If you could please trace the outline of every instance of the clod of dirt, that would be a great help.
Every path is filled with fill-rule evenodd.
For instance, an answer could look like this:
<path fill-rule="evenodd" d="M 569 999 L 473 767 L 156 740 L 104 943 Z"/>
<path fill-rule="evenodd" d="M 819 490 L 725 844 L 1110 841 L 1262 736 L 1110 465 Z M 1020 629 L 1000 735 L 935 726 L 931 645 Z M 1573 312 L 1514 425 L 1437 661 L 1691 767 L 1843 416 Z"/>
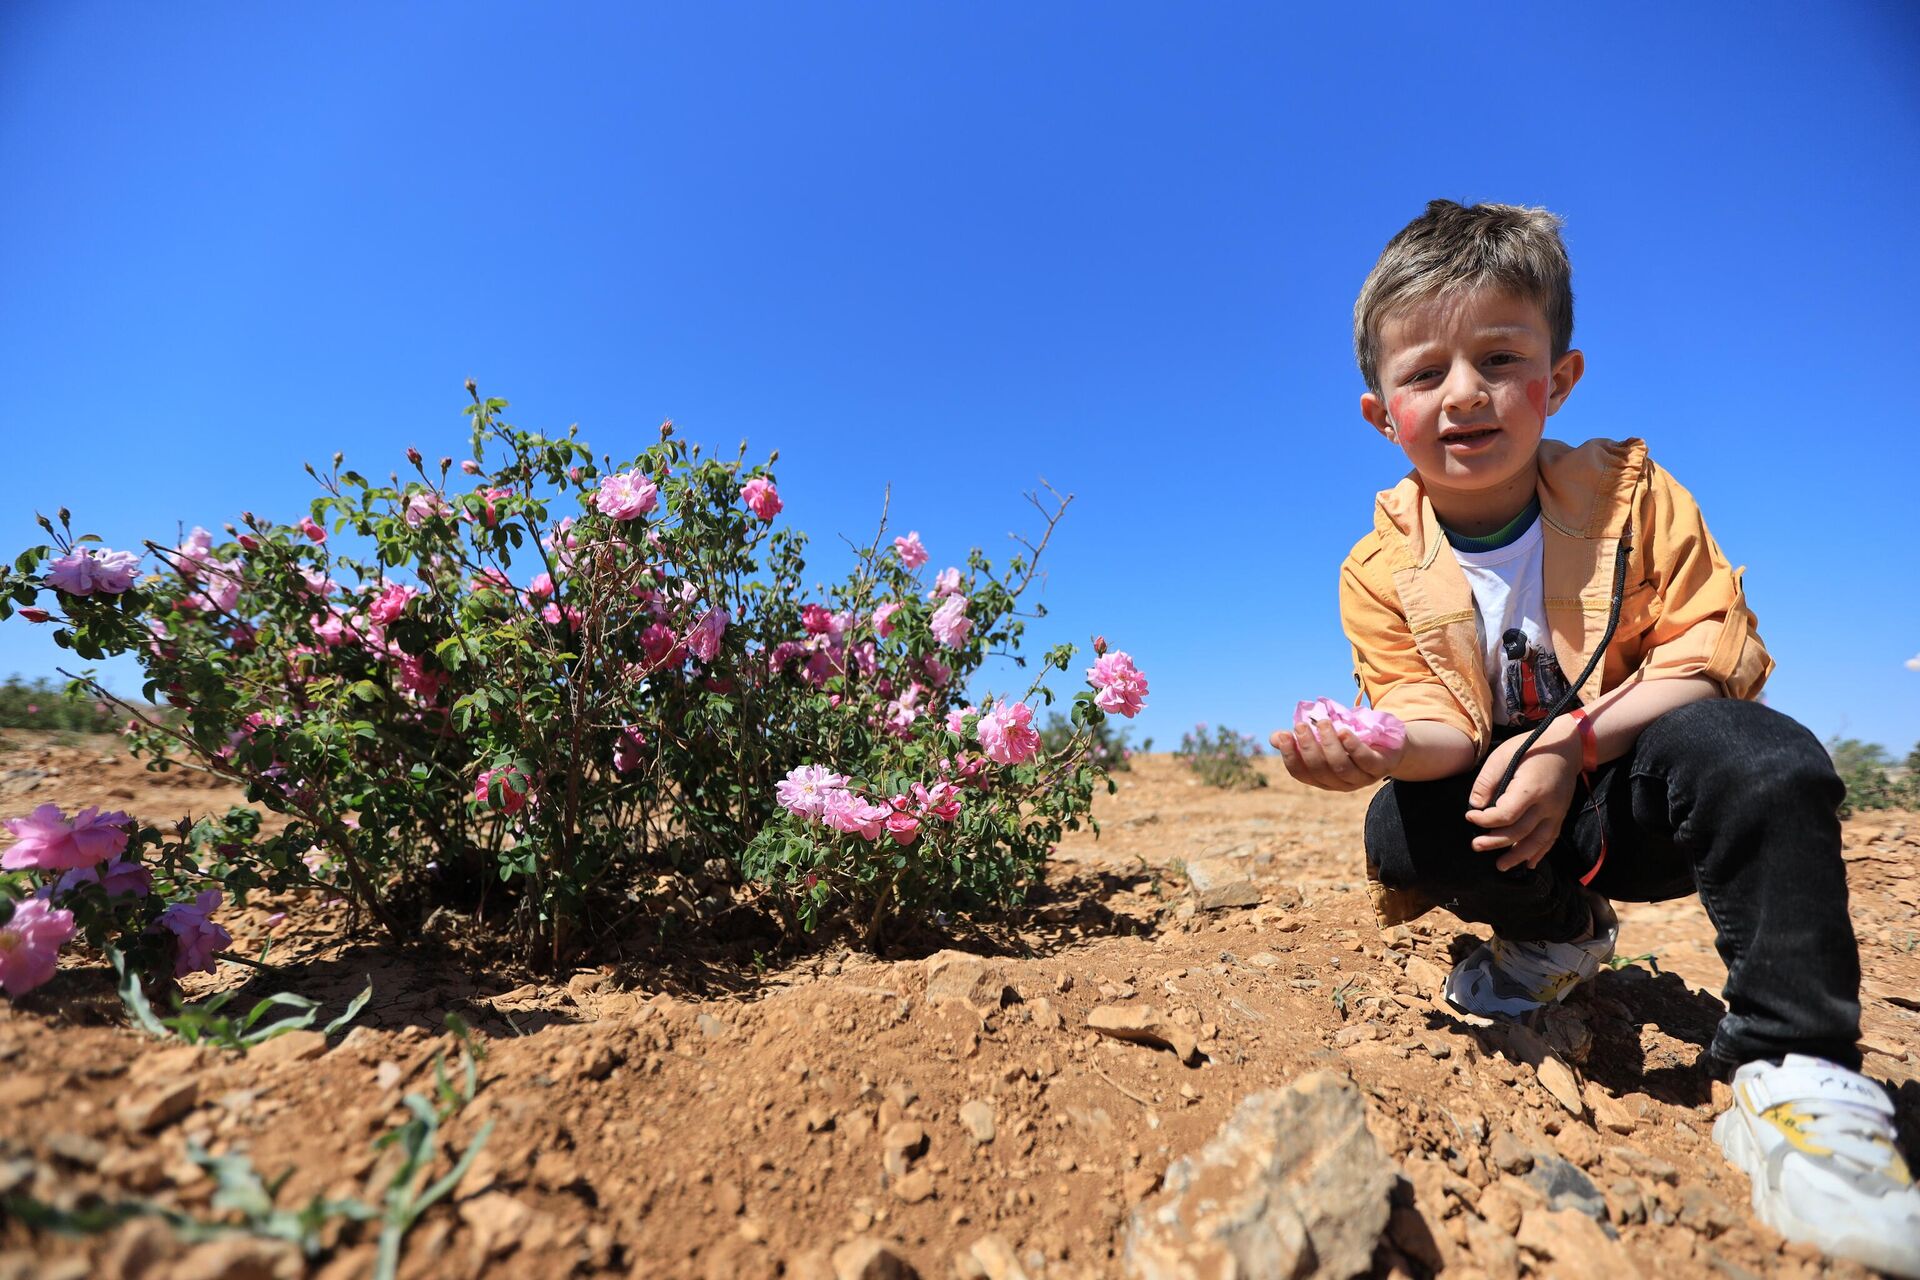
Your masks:
<path fill-rule="evenodd" d="M 1181 1062 L 1193 1065 L 1198 1056 L 1197 1039 L 1191 1031 L 1166 1019 L 1150 1006 L 1123 1006 L 1101 1005 L 1089 1011 L 1087 1027 L 1096 1033 L 1116 1039 L 1173 1051 Z"/>
<path fill-rule="evenodd" d="M 954 950 L 941 950 L 923 962 L 927 981 L 926 995 L 930 1003 L 959 1002 L 982 1014 L 1001 1007 L 1012 994 L 1004 966 L 976 955 Z"/>
<path fill-rule="evenodd" d="M 248 1048 L 247 1055 L 249 1062 L 263 1066 L 272 1066 L 312 1060 L 327 1052 L 327 1041 L 323 1032 L 312 1030 L 293 1030 Z"/>
<path fill-rule="evenodd" d="M 131 1134 L 151 1133 L 165 1127 L 187 1114 L 199 1099 L 199 1082 L 194 1077 L 148 1086 L 130 1094 L 117 1104 L 116 1113 L 122 1128 Z"/>
<path fill-rule="evenodd" d="M 1128 1229 L 1124 1257 L 1127 1274 L 1135 1280 L 1170 1280 L 1197 1275 L 1235 1275 L 1258 1280 L 1313 1276 L 1343 1279 L 1366 1273 L 1389 1216 L 1389 1194 L 1399 1175 L 1366 1126 L 1366 1106 L 1358 1088 L 1345 1079 L 1315 1071 L 1283 1091 L 1257 1093 L 1243 1100 L 1219 1134 L 1200 1151 L 1173 1162 L 1160 1200 L 1136 1208 Z"/>

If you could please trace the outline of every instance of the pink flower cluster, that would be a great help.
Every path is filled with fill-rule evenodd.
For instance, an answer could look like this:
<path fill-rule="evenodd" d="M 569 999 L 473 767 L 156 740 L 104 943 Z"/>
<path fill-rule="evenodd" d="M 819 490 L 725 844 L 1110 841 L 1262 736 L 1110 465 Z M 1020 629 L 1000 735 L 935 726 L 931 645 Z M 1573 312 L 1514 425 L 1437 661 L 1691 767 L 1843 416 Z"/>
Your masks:
<path fill-rule="evenodd" d="M 857 835 L 870 842 L 889 835 L 898 846 L 913 845 L 929 818 L 950 823 L 958 817 L 961 807 L 959 787 L 943 778 L 930 788 L 918 783 L 878 804 L 848 787 L 849 779 L 819 764 L 795 767 L 776 787 L 776 798 L 791 814 L 821 823 L 838 832 Z"/>
<path fill-rule="evenodd" d="M 618 520 L 626 521 L 640 518 L 653 510 L 657 503 L 658 487 L 643 472 L 632 470 L 607 477 L 595 493 L 595 505 L 600 512 Z"/>
<path fill-rule="evenodd" d="M 1130 655 L 1123 651 L 1101 653 L 1086 675 L 1089 684 L 1097 690 L 1095 704 L 1104 711 L 1130 718 L 1143 709 L 1148 691 L 1148 680 L 1136 669 Z"/>
<path fill-rule="evenodd" d="M 1328 698 L 1323 697 L 1310 701 L 1302 701 L 1297 704 L 1294 719 L 1296 725 L 1318 721 L 1345 727 L 1364 744 L 1377 751 L 1389 752 L 1397 750 L 1405 743 L 1406 731 L 1403 722 L 1390 713 L 1364 708 L 1349 708 Z"/>
<path fill-rule="evenodd" d="M 896 554 L 904 566 L 910 570 L 917 569 L 927 563 L 929 554 L 923 544 L 917 531 L 910 531 L 907 535 L 895 538 L 893 544 Z"/>
<path fill-rule="evenodd" d="M 403 519 L 409 527 L 418 528 L 430 519 L 451 517 L 454 513 L 452 507 L 444 501 L 439 494 L 431 491 L 419 491 L 410 496 L 404 508 Z"/>
<path fill-rule="evenodd" d="M 46 581 L 49 586 L 75 596 L 88 596 L 97 593 L 119 595 L 129 590 L 139 575 L 139 558 L 135 553 L 77 546 L 52 562 Z"/>
<path fill-rule="evenodd" d="M 966 615 L 967 599 L 962 595 L 947 595 L 929 620 L 929 628 L 942 645 L 952 649 L 964 648 L 973 623 Z"/>
<path fill-rule="evenodd" d="M 56 971 L 58 949 L 75 935 L 76 925 L 71 911 L 53 907 L 45 899 L 31 898 L 17 904 L 9 922 L 0 929 L 0 983 L 10 996 L 19 996 L 45 983 Z"/>

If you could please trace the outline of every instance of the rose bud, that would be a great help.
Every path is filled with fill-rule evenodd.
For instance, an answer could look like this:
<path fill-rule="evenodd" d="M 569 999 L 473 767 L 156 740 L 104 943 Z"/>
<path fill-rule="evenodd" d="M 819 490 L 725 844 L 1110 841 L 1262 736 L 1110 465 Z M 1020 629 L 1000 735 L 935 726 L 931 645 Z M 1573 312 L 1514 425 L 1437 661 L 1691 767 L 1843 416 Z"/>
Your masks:
<path fill-rule="evenodd" d="M 417 467 L 421 464 L 422 456 L 416 447 L 410 446 L 406 450 L 406 456 L 410 464 Z"/>
<path fill-rule="evenodd" d="M 35 607 L 23 607 L 18 611 L 22 617 L 33 623 L 44 623 L 50 620 L 51 615 L 47 610 Z"/>
<path fill-rule="evenodd" d="M 1097 656 L 1103 656 L 1107 651 L 1107 643 L 1104 636 L 1096 635 L 1093 639 L 1092 646 L 1094 651 Z"/>

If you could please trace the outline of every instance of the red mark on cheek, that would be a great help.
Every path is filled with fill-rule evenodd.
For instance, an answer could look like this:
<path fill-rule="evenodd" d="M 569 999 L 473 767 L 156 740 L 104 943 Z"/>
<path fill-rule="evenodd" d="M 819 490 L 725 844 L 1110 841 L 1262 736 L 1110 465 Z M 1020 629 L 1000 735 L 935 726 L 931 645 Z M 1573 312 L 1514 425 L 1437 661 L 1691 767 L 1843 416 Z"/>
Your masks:
<path fill-rule="evenodd" d="M 1398 443 L 1405 445 L 1417 441 L 1421 434 L 1423 425 L 1409 408 L 1410 395 L 1402 393 L 1390 399 L 1389 406 L 1391 419 L 1396 429 Z"/>
<path fill-rule="evenodd" d="M 1546 415 L 1546 405 L 1548 385 L 1548 379 L 1538 379 L 1527 382 L 1525 389 L 1526 397 L 1534 411 L 1536 418 L 1543 422 Z"/>

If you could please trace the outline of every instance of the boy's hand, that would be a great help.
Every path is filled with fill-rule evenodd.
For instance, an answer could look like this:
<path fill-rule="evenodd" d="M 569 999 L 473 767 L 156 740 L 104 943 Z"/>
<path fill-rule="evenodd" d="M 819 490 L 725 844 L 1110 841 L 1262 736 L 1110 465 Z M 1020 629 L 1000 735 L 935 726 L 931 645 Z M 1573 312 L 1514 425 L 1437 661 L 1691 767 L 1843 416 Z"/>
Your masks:
<path fill-rule="evenodd" d="M 1275 730 L 1270 737 L 1271 745 L 1279 752 L 1291 776 L 1306 784 L 1331 791 L 1346 792 L 1370 787 L 1388 775 L 1400 762 L 1406 751 L 1406 742 L 1389 752 L 1379 751 L 1360 741 L 1349 729 L 1325 721 L 1297 722 L 1291 730 Z"/>
<path fill-rule="evenodd" d="M 1522 735 L 1496 747 L 1482 767 L 1470 793 L 1468 821 L 1487 830 L 1472 841 L 1474 850 L 1501 853 L 1495 864 L 1502 871 L 1521 865 L 1536 866 L 1556 841 L 1572 801 L 1580 770 L 1578 738 L 1562 732 L 1558 721 L 1526 756 L 1498 804 L 1485 808 L 1507 765 L 1526 739 Z"/>

